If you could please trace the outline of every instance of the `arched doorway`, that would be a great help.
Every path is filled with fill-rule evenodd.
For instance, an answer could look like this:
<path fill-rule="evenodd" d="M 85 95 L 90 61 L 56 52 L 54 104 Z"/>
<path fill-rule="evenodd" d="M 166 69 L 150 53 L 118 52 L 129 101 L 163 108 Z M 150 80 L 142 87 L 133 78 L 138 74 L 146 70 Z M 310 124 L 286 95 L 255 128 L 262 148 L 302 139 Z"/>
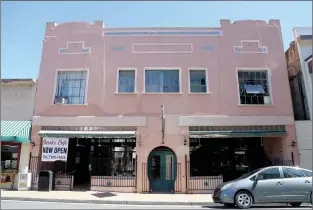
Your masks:
<path fill-rule="evenodd" d="M 151 151 L 149 155 L 148 160 L 148 175 L 150 186 L 150 192 L 160 192 L 164 193 L 171 192 L 173 193 L 175 190 L 175 182 L 177 174 L 177 158 L 175 154 L 170 148 L 166 147 L 158 147 Z"/>

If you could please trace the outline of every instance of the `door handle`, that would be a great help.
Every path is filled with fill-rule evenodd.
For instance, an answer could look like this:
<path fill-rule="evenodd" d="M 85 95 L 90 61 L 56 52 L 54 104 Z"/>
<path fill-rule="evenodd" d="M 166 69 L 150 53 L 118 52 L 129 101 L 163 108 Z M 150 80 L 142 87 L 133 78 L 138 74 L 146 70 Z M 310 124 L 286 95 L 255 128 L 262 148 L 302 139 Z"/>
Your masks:
<path fill-rule="evenodd" d="M 308 180 L 306 180 L 305 183 L 310 183 L 310 181 Z"/>
<path fill-rule="evenodd" d="M 277 182 L 277 185 L 282 185 L 284 183 L 281 182 Z"/>

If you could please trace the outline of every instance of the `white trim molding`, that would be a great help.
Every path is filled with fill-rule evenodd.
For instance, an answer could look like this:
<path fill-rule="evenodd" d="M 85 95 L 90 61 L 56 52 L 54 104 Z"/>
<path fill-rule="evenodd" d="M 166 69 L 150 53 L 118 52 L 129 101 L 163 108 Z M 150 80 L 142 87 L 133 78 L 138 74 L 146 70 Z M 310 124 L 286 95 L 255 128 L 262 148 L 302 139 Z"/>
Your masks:
<path fill-rule="evenodd" d="M 73 42 L 66 42 L 66 47 L 64 48 L 58 48 L 58 54 L 61 55 L 66 55 L 83 54 L 90 54 L 91 52 L 91 47 L 85 47 L 85 42 L 83 41 L 75 41 L 77 42 L 71 41 Z M 81 52 L 75 52 L 67 53 L 66 50 L 69 49 L 69 45 L 72 44 L 81 44 L 82 46 Z"/>
<path fill-rule="evenodd" d="M 118 117 L 120 116 L 108 117 L 60 117 L 40 116 L 33 116 L 33 119 L 32 124 L 36 126 L 147 126 L 147 117 L 145 116 L 126 116 Z"/>
<path fill-rule="evenodd" d="M 209 88 L 209 84 L 208 69 L 203 67 L 189 67 L 188 70 L 188 93 L 191 94 L 206 94 L 210 93 Z M 190 72 L 193 71 L 198 71 L 196 70 L 201 71 L 205 71 L 206 87 L 206 92 L 191 92 L 190 89 L 191 88 L 190 81 Z"/>
<path fill-rule="evenodd" d="M 122 67 L 119 67 L 121 68 L 117 68 L 117 72 L 116 85 L 116 89 L 115 93 L 118 94 L 132 94 L 137 93 L 137 68 L 125 67 L 126 68 Z M 121 93 L 118 91 L 119 85 L 119 72 L 122 71 L 135 71 L 134 86 L 134 92 L 128 92 L 130 93 L 125 92 Z"/>
<path fill-rule="evenodd" d="M 180 67 L 144 67 L 143 70 L 144 70 L 143 83 L 143 93 L 146 94 L 182 94 L 182 76 L 181 72 L 182 72 Z M 145 91 L 146 87 L 145 79 L 146 75 L 146 70 L 156 70 L 154 71 L 163 70 L 178 70 L 179 72 L 179 92 L 147 92 Z"/>
<path fill-rule="evenodd" d="M 237 66 L 236 71 L 237 95 L 238 105 L 241 106 L 254 106 L 263 107 L 270 106 L 274 106 L 274 100 L 272 88 L 271 70 L 271 69 L 266 67 L 262 68 L 257 68 L 253 67 L 249 68 L 245 67 L 244 68 L 238 67 Z M 267 77 L 269 92 L 270 96 L 271 104 L 241 104 L 240 101 L 239 83 L 238 72 L 240 71 L 250 71 L 254 72 L 261 71 L 266 71 L 267 73 Z"/>
<path fill-rule="evenodd" d="M 260 41 L 258 40 L 241 40 L 240 43 L 242 43 L 238 46 L 233 46 L 233 49 L 235 53 L 262 53 L 260 54 L 268 53 L 268 48 L 265 46 L 261 46 Z M 243 52 L 240 50 L 244 48 L 243 43 L 257 43 L 258 45 L 258 51 L 243 51 Z"/>
<path fill-rule="evenodd" d="M 154 54 L 163 53 L 193 53 L 193 44 L 191 43 L 133 43 L 132 46 L 132 53 L 145 53 L 149 54 L 154 53 Z M 135 50 L 136 45 L 137 46 L 153 46 L 157 47 L 168 46 L 189 46 L 190 48 L 190 50 L 180 51 L 174 51 L 176 50 L 170 51 L 172 50 L 164 51 L 158 51 L 154 50 L 148 51 L 150 50 L 145 51 Z"/>
<path fill-rule="evenodd" d="M 57 82 L 58 72 L 67 72 L 65 71 L 71 72 L 69 71 L 76 72 L 86 72 L 86 79 L 85 96 L 85 103 L 83 104 L 62 104 L 63 107 L 63 105 L 70 106 L 84 106 L 88 105 L 87 101 L 88 97 L 87 98 L 88 93 L 89 79 L 89 68 L 73 68 L 71 69 L 56 69 L 55 74 L 54 82 L 54 86 L 52 98 L 52 105 L 57 105 L 59 104 L 54 104 L 56 91 Z"/>
<path fill-rule="evenodd" d="M 188 29 L 186 30 L 182 29 L 178 30 L 165 30 L 157 29 L 153 30 L 139 29 L 113 29 L 115 30 L 105 31 L 103 32 L 103 36 L 154 36 L 221 36 L 223 35 L 222 30 L 216 29 L 207 30 L 207 29 L 192 30 Z"/>

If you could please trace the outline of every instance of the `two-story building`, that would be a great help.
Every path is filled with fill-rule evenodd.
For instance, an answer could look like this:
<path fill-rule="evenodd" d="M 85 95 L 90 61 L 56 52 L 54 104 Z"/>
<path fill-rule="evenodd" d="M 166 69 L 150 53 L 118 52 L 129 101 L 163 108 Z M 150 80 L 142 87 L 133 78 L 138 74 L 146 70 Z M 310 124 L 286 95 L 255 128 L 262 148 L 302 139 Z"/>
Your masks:
<path fill-rule="evenodd" d="M 23 173 L 28 172 L 28 168 L 31 144 L 30 145 L 31 127 L 31 123 L 33 116 L 37 81 L 34 79 L 1 79 L 1 138 L 0 136 L 1 143 L 1 188 L 17 188 L 18 180 L 18 172 Z"/>
<path fill-rule="evenodd" d="M 289 49 L 285 53 L 287 61 L 288 72 L 293 105 L 297 139 L 298 139 L 298 144 L 300 159 L 300 166 L 305 168 L 312 169 L 312 27 L 295 27 L 293 30 L 295 39 L 290 45 Z"/>
<path fill-rule="evenodd" d="M 49 22 L 46 26 L 33 121 L 32 139 L 36 143 L 32 150 L 32 159 L 41 159 L 39 164 L 31 164 L 31 170 L 52 169 L 58 172 L 58 185 L 70 189 L 77 187 L 86 187 L 93 190 L 106 190 L 148 192 L 192 192 L 212 190 L 217 184 L 256 168 L 270 164 L 298 164 L 299 160 L 292 106 L 282 40 L 280 22 L 276 20 L 265 21 L 253 20 L 236 21 L 232 23 L 228 20 L 221 20 L 219 28 L 104 28 L 104 21 L 95 21 L 94 23 L 74 22 L 60 24 Z M 279 174 L 278 170 L 270 172 Z"/>

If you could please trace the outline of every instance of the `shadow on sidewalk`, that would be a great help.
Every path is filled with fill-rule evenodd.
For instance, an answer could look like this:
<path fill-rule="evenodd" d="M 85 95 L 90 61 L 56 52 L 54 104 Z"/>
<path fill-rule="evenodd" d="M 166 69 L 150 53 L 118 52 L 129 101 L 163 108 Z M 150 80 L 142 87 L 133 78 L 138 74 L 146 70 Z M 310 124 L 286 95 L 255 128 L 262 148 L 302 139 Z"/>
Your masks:
<path fill-rule="evenodd" d="M 117 195 L 110 192 L 97 192 L 99 193 L 90 194 L 98 198 L 102 198 L 109 197 L 117 196 Z"/>

